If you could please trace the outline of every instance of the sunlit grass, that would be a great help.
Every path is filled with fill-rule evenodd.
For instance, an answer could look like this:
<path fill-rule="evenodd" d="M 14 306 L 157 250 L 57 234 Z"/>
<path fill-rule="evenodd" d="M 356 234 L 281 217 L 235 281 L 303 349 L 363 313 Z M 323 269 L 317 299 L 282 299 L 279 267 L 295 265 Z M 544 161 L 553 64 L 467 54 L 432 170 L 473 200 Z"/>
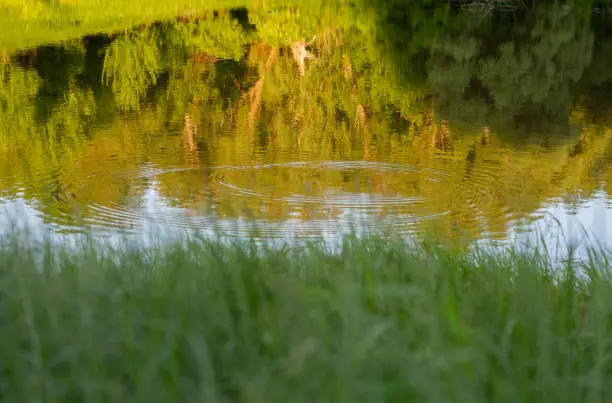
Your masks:
<path fill-rule="evenodd" d="M 430 244 L 410 246 L 385 239 L 347 240 L 340 251 L 331 252 L 322 246 L 271 248 L 246 244 L 226 245 L 195 239 L 156 249 L 114 248 L 84 242 L 78 253 L 46 246 L 39 247 L 12 239 L 0 249 L 0 391 L 1 402 L 381 402 L 607 402 L 612 395 L 612 284 L 606 252 L 593 250 L 590 259 L 552 270 L 549 258 L 539 249 L 460 252 Z"/>
<path fill-rule="evenodd" d="M 119 0 L 0 0 L 0 48 L 3 52 L 16 50 L 54 42 L 77 38 L 89 34 L 108 32 L 131 28 L 132 26 L 162 19 L 171 18 L 187 13 L 195 13 L 206 10 L 240 7 L 252 0 L 183 0 L 161 1 L 135 0 L 131 1 Z"/>

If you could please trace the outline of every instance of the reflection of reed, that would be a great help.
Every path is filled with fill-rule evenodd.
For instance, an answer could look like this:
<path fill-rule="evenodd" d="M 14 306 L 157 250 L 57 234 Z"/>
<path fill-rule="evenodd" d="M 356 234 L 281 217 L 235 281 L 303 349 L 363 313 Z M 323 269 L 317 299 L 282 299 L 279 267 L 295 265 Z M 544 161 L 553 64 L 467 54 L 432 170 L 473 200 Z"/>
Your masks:
<path fill-rule="evenodd" d="M 262 95 L 266 71 L 270 69 L 273 63 L 275 62 L 278 55 L 278 47 L 273 47 L 270 52 L 267 60 L 263 70 L 260 74 L 259 78 L 253 88 L 249 90 L 250 108 L 248 114 L 248 123 L 250 128 L 254 127 L 255 122 L 259 113 L 261 106 L 262 99 Z"/>
<path fill-rule="evenodd" d="M 183 145 L 186 157 L 185 158 L 189 165 L 199 166 L 199 155 L 196 142 L 195 137 L 197 133 L 197 124 L 194 123 L 192 118 L 190 114 L 187 112 L 184 116 L 183 141 Z"/>
<path fill-rule="evenodd" d="M 253 127 L 257 118 L 261 106 L 261 102 L 264 80 L 265 76 L 263 72 L 250 92 L 250 108 L 248 114 L 248 121 L 249 127 Z"/>
<path fill-rule="evenodd" d="M 432 145 L 437 148 L 443 151 L 449 151 L 453 149 L 453 144 L 451 135 L 450 131 L 448 127 L 448 123 L 445 119 L 440 124 L 436 129 L 432 138 Z"/>
<path fill-rule="evenodd" d="M 356 115 L 357 125 L 363 132 L 363 145 L 364 159 L 369 159 L 370 141 L 370 135 L 368 130 L 366 116 L 366 112 L 364 107 L 360 102 L 356 107 Z"/>
<path fill-rule="evenodd" d="M 309 42 L 301 41 L 297 41 L 292 43 L 291 48 L 293 56 L 298 66 L 299 71 L 301 76 L 305 76 L 305 59 L 315 59 L 315 56 L 306 48 L 311 46 L 313 42 L 316 37 L 313 37 L 313 40 Z"/>
<path fill-rule="evenodd" d="M 209 188 L 209 174 L 204 170 L 200 173 L 198 185 L 191 188 L 191 205 L 186 215 L 196 217 L 211 214 L 212 202 L 212 195 Z M 187 164 L 192 167 L 197 168 L 201 167 L 200 157 L 197 142 L 198 125 L 193 120 L 190 114 L 186 113 L 184 117 L 183 143 Z M 208 165 L 205 160 L 204 165 Z"/>
<path fill-rule="evenodd" d="M 192 67 L 200 66 L 204 66 L 206 71 L 207 70 L 211 69 L 217 61 L 217 58 L 208 54 L 204 52 L 199 51 L 192 54 L 190 58 L 191 63 Z"/>
<path fill-rule="evenodd" d="M 211 17 L 210 12 L 208 11 L 204 11 L 196 9 L 188 9 L 181 12 L 177 17 L 177 21 L 183 23 L 187 23 L 205 19 Z"/>
<path fill-rule="evenodd" d="M 491 132 L 489 127 L 485 125 L 483 128 L 483 134 L 481 142 L 482 145 L 488 145 L 490 142 L 490 138 Z"/>
<path fill-rule="evenodd" d="M 353 79 L 353 72 L 352 65 L 347 55 L 343 59 L 343 77 L 351 83 L 350 93 L 352 98 L 357 104 L 355 110 L 355 125 L 363 134 L 363 158 L 367 160 L 370 156 L 370 146 L 371 144 L 370 133 L 368 129 L 367 116 L 365 108 L 359 99 L 357 83 Z"/>

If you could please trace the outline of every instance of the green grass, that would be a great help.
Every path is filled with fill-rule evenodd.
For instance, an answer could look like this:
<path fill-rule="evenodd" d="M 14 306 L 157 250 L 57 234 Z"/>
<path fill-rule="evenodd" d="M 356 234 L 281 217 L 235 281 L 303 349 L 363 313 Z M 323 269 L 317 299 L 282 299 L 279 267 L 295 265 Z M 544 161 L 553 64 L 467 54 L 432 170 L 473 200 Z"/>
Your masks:
<path fill-rule="evenodd" d="M 275 249 L 245 245 L 226 245 L 198 240 L 156 249 L 113 249 L 85 243 L 78 253 L 10 241 L 0 251 L 0 402 L 21 402 L 360 402 L 608 402 L 612 396 L 612 282 L 605 254 L 594 254 L 588 263 L 568 265 L 561 271 L 551 272 L 548 258 L 534 248 L 526 252 L 515 251 L 462 253 L 425 244 L 408 248 L 396 242 L 374 239 L 359 241 L 347 239 L 341 251 L 333 253 L 320 246 Z"/>
<path fill-rule="evenodd" d="M 79 38 L 87 34 L 107 33 L 130 28 L 137 25 L 175 17 L 182 14 L 198 11 L 246 6 L 255 0 L 178 0 L 162 1 L 138 0 L 0 0 L 0 52 L 9 52 L 55 42 Z"/>

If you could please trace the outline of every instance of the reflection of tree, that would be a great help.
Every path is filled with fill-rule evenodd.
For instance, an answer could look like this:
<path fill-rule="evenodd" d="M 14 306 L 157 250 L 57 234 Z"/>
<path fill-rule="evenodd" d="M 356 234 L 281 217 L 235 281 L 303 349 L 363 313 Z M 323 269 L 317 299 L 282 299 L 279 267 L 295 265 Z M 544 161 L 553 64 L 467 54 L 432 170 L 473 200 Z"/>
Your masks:
<path fill-rule="evenodd" d="M 489 59 L 482 62 L 481 75 L 483 83 L 488 87 L 498 110 L 513 112 L 526 103 L 540 104 L 546 109 L 553 111 L 559 108 L 567 116 L 567 108 L 570 104 L 570 86 L 581 78 L 586 66 L 590 63 L 592 51 L 593 38 L 587 25 L 562 6 L 537 10 L 540 15 L 530 34 L 528 47 L 522 47 L 509 43 L 500 46 L 500 55 L 494 60 Z"/>
<path fill-rule="evenodd" d="M 141 99 L 145 96 L 148 89 L 157 82 L 159 71 L 158 49 L 155 41 L 142 36 L 130 35 L 124 35 L 114 40 L 106 50 L 103 69 L 103 79 L 106 85 L 110 85 L 115 97 L 118 106 L 124 110 L 139 109 Z"/>
<path fill-rule="evenodd" d="M 205 18 L 200 18 L 177 26 L 183 37 L 188 50 L 192 53 L 202 52 L 218 59 L 227 59 L 238 60 L 243 57 L 248 38 L 242 27 L 238 21 L 234 19 L 227 13 L 221 14 L 217 13 L 214 15 L 210 15 Z"/>
<path fill-rule="evenodd" d="M 54 108 L 45 124 L 46 136 L 51 145 L 71 142 L 77 144 L 88 134 L 96 112 L 96 102 L 91 89 L 74 86 L 64 95 L 62 103 Z M 55 148 L 51 146 L 50 151 L 55 152 Z"/>
<path fill-rule="evenodd" d="M 10 54 L 5 50 L 0 48 L 0 65 L 9 64 L 10 62 Z"/>
<path fill-rule="evenodd" d="M 305 60 L 316 58 L 308 48 L 313 44 L 315 38 L 324 47 L 329 47 L 333 42 L 334 33 L 343 27 L 353 24 L 351 18 L 355 15 L 346 0 L 338 0 L 330 2 L 322 0 L 297 0 L 289 4 L 281 0 L 272 1 L 264 1 L 265 6 L 254 7 L 249 13 L 249 18 L 256 28 L 256 37 L 263 43 L 276 47 L 290 49 L 301 75 L 305 75 Z"/>
<path fill-rule="evenodd" d="M 25 68 L 10 64 L 2 64 L 0 67 L 0 141 L 4 144 L 25 141 L 35 126 L 34 119 L 36 110 L 35 105 L 36 96 L 38 93 L 41 80 L 35 69 Z"/>
<path fill-rule="evenodd" d="M 50 157 L 55 160 L 57 154 L 63 152 L 68 148 L 77 145 L 82 137 L 87 134 L 89 125 L 93 119 L 97 109 L 93 91 L 80 80 L 85 70 L 85 61 L 86 49 L 82 41 L 72 41 L 59 46 L 42 48 L 37 51 L 33 61 L 41 77 L 42 81 L 36 102 L 37 116 L 40 128 L 39 134 L 47 140 Z"/>
<path fill-rule="evenodd" d="M 45 48 L 36 54 L 20 58 L 22 63 L 27 62 L 31 67 L 19 67 L 13 64 L 1 66 L 0 80 L 3 84 L 0 90 L 0 105 L 5 106 L 0 113 L 0 149 L 3 153 L 1 170 L 3 178 L 10 177 L 22 182 L 25 197 L 36 197 L 42 204 L 42 209 L 55 212 L 53 205 L 64 199 L 69 187 L 59 174 L 58 167 L 68 163 L 70 156 L 75 154 L 88 131 L 96 109 L 96 105 L 92 90 L 81 86 L 78 77 L 83 71 L 82 60 L 79 56 L 78 44 L 71 43 L 51 48 Z M 42 56 L 49 56 L 42 61 Z"/>
<path fill-rule="evenodd" d="M 139 198 L 145 185 L 140 179 L 122 175 L 149 163 L 160 167 L 238 165 L 289 159 L 396 161 L 450 172 L 448 189 L 429 199 L 431 211 L 453 211 L 444 221 L 448 229 L 463 226 L 474 234 L 503 231 L 509 222 L 508 209 L 520 216 L 537 210 L 544 200 L 583 189 L 587 196 L 598 189 L 600 181 L 610 179 L 610 122 L 590 122 L 591 93 L 583 98 L 571 119 L 576 131 L 547 131 L 519 141 L 508 116 L 519 115 L 537 123 L 555 114 L 567 120 L 577 90 L 596 85 L 605 90 L 606 61 L 612 48 L 604 43 L 588 70 L 592 38 L 583 20 L 572 14 L 524 11 L 513 24 L 499 16 L 463 18 L 446 10 L 413 5 L 405 14 L 382 13 L 384 19 L 394 19 L 409 41 L 381 42 L 392 29 L 367 13 L 349 7 L 338 13 L 339 4 L 327 9 L 317 2 L 287 9 L 257 10 L 250 14 L 257 30 L 250 34 L 226 14 L 157 24 L 114 38 L 97 68 L 84 67 L 84 56 L 96 53 L 90 46 L 103 46 L 108 38 L 44 49 L 45 58 L 27 57 L 0 66 L 0 178 L 15 176 L 29 195 L 52 205 L 58 193 L 94 173 L 103 173 L 98 186 L 74 191 L 76 198 L 97 200 L 106 205 L 121 203 L 126 193 Z M 314 174 L 290 168 L 282 174 L 273 170 L 255 172 L 249 185 L 261 193 L 307 193 L 322 198 L 328 188 L 351 190 L 354 183 L 338 171 Z M 209 177 L 200 173 L 192 175 L 163 175 L 158 178 L 158 190 L 175 205 L 196 209 L 211 201 Z M 282 200 L 269 202 L 262 208 L 260 200 L 220 195 L 217 213 L 233 218 L 248 210 L 252 216 L 284 219 L 294 212 Z M 362 175 L 361 189 L 380 194 L 410 196 L 433 185 L 423 178 L 405 181 L 399 176 Z M 291 44 L 317 35 L 312 47 L 318 61 L 302 75 L 291 53 Z M 308 217 L 325 216 L 324 205 L 313 204 Z M 42 177 L 53 179 L 53 195 L 44 189 Z M 117 114 L 115 109 L 140 109 L 138 114 Z M 100 70 L 111 91 L 99 88 Z M 429 90 L 437 96 L 434 103 L 428 96 Z"/>
<path fill-rule="evenodd" d="M 508 125 L 508 121 L 524 115 L 533 120 L 535 115 L 545 116 L 558 122 L 565 121 L 572 102 L 572 88 L 581 78 L 590 62 L 593 48 L 593 37 L 582 15 L 564 7 L 542 6 L 530 11 L 524 20 L 517 22 L 503 16 L 484 18 L 481 23 L 465 22 L 460 33 L 450 29 L 439 43 L 434 44 L 430 66 L 429 81 L 433 92 L 437 94 L 438 109 L 446 116 L 467 121 L 487 119 L 493 124 Z M 489 28 L 489 24 L 496 24 L 496 32 Z"/>
<path fill-rule="evenodd" d="M 287 7 L 285 2 L 277 0 L 266 2 L 266 6 L 254 8 L 249 14 L 249 19 L 255 26 L 257 30 L 257 36 L 265 43 L 278 46 L 287 46 L 296 41 L 312 38 L 317 32 L 324 22 L 322 21 L 324 8 L 322 7 L 321 0 L 314 0 L 307 3 L 304 0 L 296 2 L 298 6 Z"/>

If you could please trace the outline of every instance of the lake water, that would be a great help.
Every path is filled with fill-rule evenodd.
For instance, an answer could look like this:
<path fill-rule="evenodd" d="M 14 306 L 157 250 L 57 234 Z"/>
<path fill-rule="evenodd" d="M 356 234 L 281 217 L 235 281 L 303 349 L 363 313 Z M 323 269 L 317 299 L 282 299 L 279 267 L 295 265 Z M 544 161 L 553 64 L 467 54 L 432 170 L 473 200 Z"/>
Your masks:
<path fill-rule="evenodd" d="M 500 242 L 533 236 L 535 228 L 548 238 L 580 238 L 586 233 L 606 243 L 612 239 L 612 212 L 608 198 L 612 175 L 612 68 L 612 38 L 608 16 L 592 7 L 560 7 L 545 4 L 530 8 L 486 9 L 410 5 L 406 13 L 372 4 L 369 9 L 338 4 L 310 9 L 280 8 L 211 13 L 146 24 L 119 32 L 108 32 L 7 52 L 0 62 L 0 225 L 4 230 L 14 225 L 65 235 L 92 230 L 99 234 L 141 236 L 154 230 L 163 233 L 190 231 L 278 239 L 324 235 L 332 239 L 345 232 L 388 232 L 419 237 L 430 232 L 454 238 Z"/>

